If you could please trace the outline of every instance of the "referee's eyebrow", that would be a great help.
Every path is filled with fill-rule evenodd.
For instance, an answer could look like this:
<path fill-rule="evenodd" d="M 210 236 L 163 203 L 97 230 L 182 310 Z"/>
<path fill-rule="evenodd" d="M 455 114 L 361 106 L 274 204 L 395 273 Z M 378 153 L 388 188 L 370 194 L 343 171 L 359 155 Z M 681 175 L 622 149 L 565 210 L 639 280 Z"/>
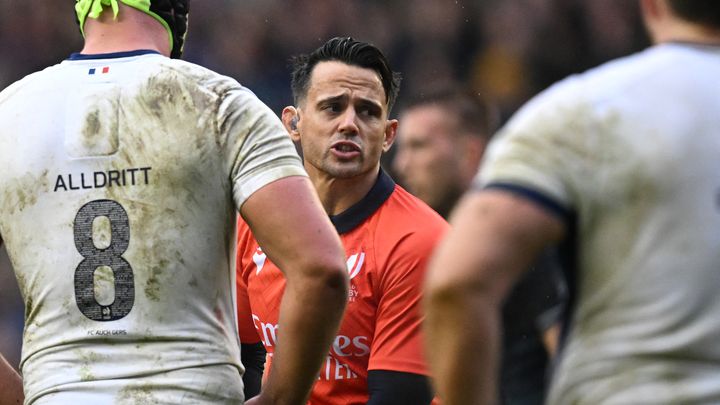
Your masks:
<path fill-rule="evenodd" d="M 350 97 L 344 93 L 336 96 L 329 96 L 318 100 L 316 105 L 321 105 L 323 104 L 336 102 L 341 103 L 346 103 Z M 382 104 L 376 100 L 370 98 L 362 97 L 358 97 L 359 99 L 358 103 L 361 105 L 366 105 L 370 107 L 373 107 L 379 110 L 382 110 Z"/>
<path fill-rule="evenodd" d="M 318 99 L 317 104 L 336 102 L 340 102 L 347 101 L 348 95 L 344 93 L 334 96 L 329 96 L 324 98 Z"/>

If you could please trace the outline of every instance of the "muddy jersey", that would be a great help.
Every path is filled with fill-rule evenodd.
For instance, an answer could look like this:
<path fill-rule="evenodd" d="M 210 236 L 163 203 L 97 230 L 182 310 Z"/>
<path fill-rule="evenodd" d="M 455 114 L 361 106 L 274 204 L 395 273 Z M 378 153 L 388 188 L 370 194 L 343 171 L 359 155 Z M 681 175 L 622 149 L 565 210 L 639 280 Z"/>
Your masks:
<path fill-rule="evenodd" d="M 720 403 L 720 172 L 720 47 L 666 43 L 563 81 L 529 103 L 509 122 L 490 149 L 479 179 L 484 186 L 510 190 L 531 199 L 567 220 L 577 271 L 571 274 L 572 310 L 566 344 L 552 385 L 549 404 L 689 404 Z"/>
<path fill-rule="evenodd" d="M 369 370 L 386 370 L 427 375 L 423 354 L 420 329 L 422 317 L 420 311 L 422 281 L 430 253 L 447 228 L 446 222 L 426 205 L 396 184 L 382 171 L 377 182 L 365 198 L 352 207 L 331 219 L 340 235 L 347 255 L 347 267 L 350 278 L 350 288 L 347 308 L 338 333 L 322 367 L 308 403 L 316 405 L 325 404 L 349 405 L 364 404 L 368 401 L 367 377 Z M 285 282 L 281 272 L 262 252 L 246 224 L 240 222 L 238 245 L 238 310 L 241 339 L 245 342 L 262 341 L 269 354 L 268 358 L 271 363 L 274 346 L 283 330 L 278 330 L 278 313 Z"/>
<path fill-rule="evenodd" d="M 0 94 L 0 233 L 6 244 L 25 303 L 25 326 L 21 366 L 27 403 L 52 404 L 198 403 L 203 404 L 240 403 L 243 399 L 234 295 L 234 247 L 236 210 L 255 190 L 280 177 L 306 174 L 278 118 L 249 91 L 233 80 L 195 65 L 147 51 L 114 54 L 79 55 L 19 81 Z"/>

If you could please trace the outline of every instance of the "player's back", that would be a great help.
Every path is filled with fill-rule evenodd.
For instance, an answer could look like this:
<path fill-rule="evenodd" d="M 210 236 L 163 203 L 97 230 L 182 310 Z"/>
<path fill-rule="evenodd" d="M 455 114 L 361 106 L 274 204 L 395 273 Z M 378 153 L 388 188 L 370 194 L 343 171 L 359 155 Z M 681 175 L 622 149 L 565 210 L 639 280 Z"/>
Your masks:
<path fill-rule="evenodd" d="M 39 403 L 233 403 L 242 401 L 241 373 L 232 289 L 234 281 L 232 242 L 234 235 L 234 206 L 253 190 L 253 185 L 233 189 L 232 185 L 251 164 L 244 164 L 243 138 L 252 126 L 254 132 L 273 131 L 282 134 L 282 127 L 264 128 L 253 117 L 268 113 L 252 94 L 234 81 L 194 65 L 142 51 L 67 61 L 26 78 L 0 94 L 0 192 L 0 227 L 27 307 L 22 364 L 27 401 Z"/>
<path fill-rule="evenodd" d="M 586 74 L 568 85 L 560 85 L 558 93 L 573 88 L 584 96 L 564 98 L 577 104 L 569 110 L 555 109 L 558 115 L 565 114 L 571 136 L 585 157 L 566 155 L 567 161 L 586 160 L 565 176 L 572 179 L 565 186 L 578 216 L 578 297 L 572 327 L 549 403 L 628 403 L 718 403 L 720 397 L 720 294 L 720 163 L 720 79 L 720 48 L 671 44 L 657 47 Z"/>

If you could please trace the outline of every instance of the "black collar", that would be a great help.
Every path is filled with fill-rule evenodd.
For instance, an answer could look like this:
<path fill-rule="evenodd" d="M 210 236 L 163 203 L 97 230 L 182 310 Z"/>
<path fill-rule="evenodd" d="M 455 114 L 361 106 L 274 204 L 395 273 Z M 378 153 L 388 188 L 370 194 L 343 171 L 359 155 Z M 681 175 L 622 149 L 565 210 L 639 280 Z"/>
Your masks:
<path fill-rule="evenodd" d="M 390 176 L 380 169 L 377 180 L 369 192 L 358 202 L 343 212 L 339 214 L 329 217 L 339 234 L 348 233 L 354 229 L 377 211 L 377 210 L 390 196 L 395 188 L 395 183 Z"/>

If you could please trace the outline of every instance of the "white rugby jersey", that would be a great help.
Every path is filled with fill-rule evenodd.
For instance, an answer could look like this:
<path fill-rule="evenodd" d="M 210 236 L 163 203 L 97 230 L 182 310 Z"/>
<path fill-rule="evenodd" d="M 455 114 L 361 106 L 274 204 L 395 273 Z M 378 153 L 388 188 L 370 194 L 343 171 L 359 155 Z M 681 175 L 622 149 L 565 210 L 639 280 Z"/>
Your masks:
<path fill-rule="evenodd" d="M 720 48 L 687 44 L 664 44 L 560 82 L 525 106 L 505 127 L 491 147 L 476 182 L 485 187 L 504 188 L 527 196 L 568 220 L 576 264 L 574 305 L 566 345 L 551 388 L 549 404 L 687 404 L 720 402 L 720 78 Z"/>
<path fill-rule="evenodd" d="M 278 178 L 306 173 L 279 119 L 248 90 L 231 79 L 187 62 L 169 59 L 150 50 L 90 56 L 79 55 L 19 81 L 0 94 L 0 232 L 9 252 L 26 306 L 26 321 L 21 364 L 27 403 L 75 404 L 176 403 L 209 404 L 242 403 L 241 367 L 236 323 L 234 251 L 236 209 L 257 189 Z"/>

